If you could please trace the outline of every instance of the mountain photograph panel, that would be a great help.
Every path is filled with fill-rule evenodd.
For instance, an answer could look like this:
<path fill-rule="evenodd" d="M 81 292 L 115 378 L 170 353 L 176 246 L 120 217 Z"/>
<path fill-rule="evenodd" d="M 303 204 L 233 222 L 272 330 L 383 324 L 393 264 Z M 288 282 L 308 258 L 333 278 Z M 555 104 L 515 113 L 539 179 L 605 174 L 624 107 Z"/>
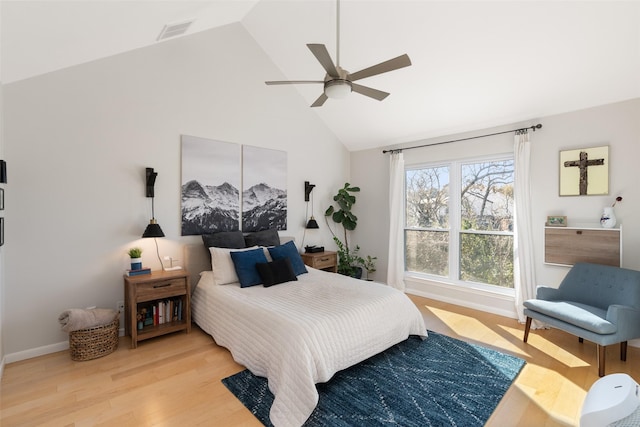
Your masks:
<path fill-rule="evenodd" d="M 181 215 L 182 219 L 182 235 L 199 235 L 222 231 L 234 231 L 239 230 L 240 220 L 240 196 L 239 192 L 241 176 L 241 146 L 237 144 L 190 136 L 182 135 Z"/>
<path fill-rule="evenodd" d="M 243 145 L 242 150 L 243 159 L 242 226 L 243 233 L 270 229 L 287 230 L 287 152 L 258 147 Z"/>

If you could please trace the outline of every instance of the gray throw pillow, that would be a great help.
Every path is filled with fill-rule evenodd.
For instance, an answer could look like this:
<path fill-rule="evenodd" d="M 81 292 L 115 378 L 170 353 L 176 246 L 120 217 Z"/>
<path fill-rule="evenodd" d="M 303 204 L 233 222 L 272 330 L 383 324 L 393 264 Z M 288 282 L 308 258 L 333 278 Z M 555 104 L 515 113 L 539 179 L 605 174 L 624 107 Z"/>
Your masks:
<path fill-rule="evenodd" d="M 225 248 L 240 249 L 245 248 L 245 242 L 244 237 L 242 231 L 237 231 L 219 232 L 211 234 L 203 234 L 202 239 L 204 244 L 206 248 L 213 247 Z"/>
<path fill-rule="evenodd" d="M 273 229 L 266 230 L 255 232 L 249 234 L 244 237 L 246 247 L 259 246 L 276 246 L 280 245 L 280 239 L 277 230 Z"/>

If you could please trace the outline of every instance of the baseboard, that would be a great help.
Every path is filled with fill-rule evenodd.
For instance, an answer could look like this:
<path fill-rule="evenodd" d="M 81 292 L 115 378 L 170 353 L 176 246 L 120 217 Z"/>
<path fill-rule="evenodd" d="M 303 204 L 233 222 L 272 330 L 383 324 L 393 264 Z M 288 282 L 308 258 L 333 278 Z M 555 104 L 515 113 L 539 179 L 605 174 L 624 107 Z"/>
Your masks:
<path fill-rule="evenodd" d="M 69 348 L 69 342 L 67 341 L 57 343 L 39 347 L 18 352 L 7 354 L 5 358 L 7 364 L 40 356 L 66 350 Z"/>
<path fill-rule="evenodd" d="M 2 367 L 4 367 L 4 363 L 11 363 L 33 358 L 57 352 L 64 351 L 69 349 L 69 342 L 67 341 L 57 343 L 17 352 L 8 354 L 3 358 Z M 124 328 L 119 328 L 119 335 L 120 337 L 124 336 Z"/>
<path fill-rule="evenodd" d="M 435 282 L 427 282 L 421 279 L 405 278 L 406 287 L 405 292 L 411 294 L 451 304 L 486 312 L 510 318 L 517 318 L 513 296 L 488 292 L 480 290 L 454 286 Z"/>

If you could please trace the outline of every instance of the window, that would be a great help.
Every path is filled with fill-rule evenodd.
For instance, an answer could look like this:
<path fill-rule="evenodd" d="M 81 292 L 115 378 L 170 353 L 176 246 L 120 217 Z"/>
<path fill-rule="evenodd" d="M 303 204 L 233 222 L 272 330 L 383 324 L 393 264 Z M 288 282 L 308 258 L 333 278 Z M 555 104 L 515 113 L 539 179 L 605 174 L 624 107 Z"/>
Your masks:
<path fill-rule="evenodd" d="M 407 270 L 443 276 L 448 276 L 449 264 L 449 166 L 440 166 L 406 171 L 405 234 L 405 265 Z"/>
<path fill-rule="evenodd" d="M 428 165 L 406 169 L 405 176 L 405 265 L 408 271 L 438 276 L 458 282 L 472 282 L 513 289 L 513 158 L 499 158 L 497 159 L 457 162 L 441 165 Z"/>

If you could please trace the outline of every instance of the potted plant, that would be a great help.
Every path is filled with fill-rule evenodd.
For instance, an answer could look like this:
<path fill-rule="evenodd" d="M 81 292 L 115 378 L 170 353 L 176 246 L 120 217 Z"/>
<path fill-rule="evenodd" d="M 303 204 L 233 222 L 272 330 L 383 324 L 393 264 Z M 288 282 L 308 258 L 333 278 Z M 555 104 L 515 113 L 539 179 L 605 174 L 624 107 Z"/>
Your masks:
<path fill-rule="evenodd" d="M 133 247 L 135 248 L 130 248 L 128 251 L 128 255 L 130 256 L 131 260 L 131 270 L 138 270 L 142 268 L 142 261 L 141 259 L 142 249 L 141 249 L 137 247 Z"/>
<path fill-rule="evenodd" d="M 332 204 L 325 210 L 325 220 L 329 229 L 338 248 L 338 264 L 337 269 L 338 273 L 358 278 L 362 278 L 362 267 L 366 265 L 366 260 L 359 255 L 360 248 L 357 244 L 355 248 L 349 248 L 348 232 L 354 230 L 357 226 L 357 218 L 351 210 L 356 201 L 356 197 L 352 194 L 360 191 L 360 187 L 352 186 L 348 183 L 345 183 L 344 187 L 338 190 L 338 193 L 332 198 L 337 205 L 336 209 Z M 342 225 L 344 234 L 344 240 L 339 239 L 329 224 L 328 217 L 331 217 L 335 223 Z M 373 260 L 376 258 L 367 257 Z"/>
<path fill-rule="evenodd" d="M 364 259 L 358 255 L 360 249 L 357 245 L 353 250 L 347 247 L 334 235 L 333 239 L 338 248 L 337 255 L 338 253 L 338 259 L 337 272 L 341 274 L 360 279 L 362 276 L 362 266 Z"/>
<path fill-rule="evenodd" d="M 377 257 L 372 257 L 368 254 L 367 256 L 363 263 L 363 267 L 367 272 L 367 274 L 366 279 L 370 281 L 373 280 L 370 276 L 371 275 L 376 271 L 376 263 Z"/>

